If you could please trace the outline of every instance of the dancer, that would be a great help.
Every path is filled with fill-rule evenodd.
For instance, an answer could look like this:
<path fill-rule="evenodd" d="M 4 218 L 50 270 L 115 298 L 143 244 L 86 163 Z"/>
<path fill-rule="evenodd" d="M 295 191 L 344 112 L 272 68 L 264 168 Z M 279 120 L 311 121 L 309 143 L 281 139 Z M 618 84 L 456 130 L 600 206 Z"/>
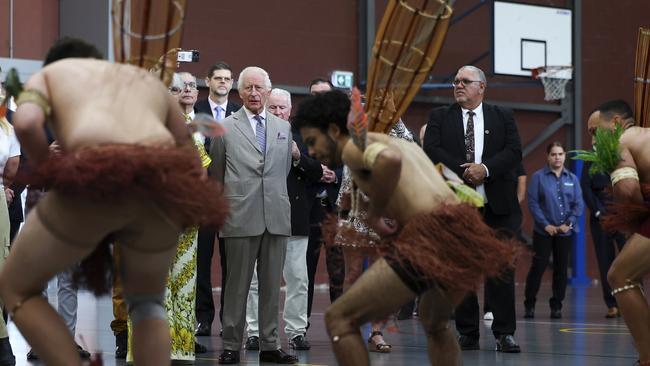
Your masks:
<path fill-rule="evenodd" d="M 17 237 L 0 277 L 0 295 L 18 328 L 46 365 L 82 365 L 72 337 L 57 313 L 39 294 L 49 278 L 85 258 L 76 277 L 80 285 L 100 294 L 107 293 L 111 286 L 109 242 L 120 242 L 121 268 L 125 299 L 134 327 L 133 337 L 135 363 L 139 365 L 170 365 L 170 339 L 163 303 L 166 276 L 175 253 L 178 236 L 184 228 L 197 224 L 219 224 L 225 212 L 219 186 L 205 179 L 199 157 L 179 108 L 160 81 L 146 71 L 133 66 L 113 64 L 101 60 L 79 59 L 59 60 L 80 47 L 91 47 L 82 41 L 69 39 L 55 45 L 49 52 L 47 66 L 30 78 L 17 101 L 18 109 L 14 115 L 16 133 L 33 166 L 29 182 L 35 186 L 48 186 L 50 190 L 29 215 L 22 231 Z M 43 126 L 48 122 L 62 147 L 61 155 L 50 156 Z"/>
<path fill-rule="evenodd" d="M 609 174 L 611 178 L 615 203 L 602 219 L 604 229 L 612 231 L 617 230 L 633 233 L 629 238 L 621 251 L 612 264 L 608 273 L 608 280 L 619 308 L 633 338 L 639 357 L 638 366 L 650 366 L 650 310 L 642 289 L 642 280 L 650 271 L 650 129 L 646 128 L 636 127 L 631 110 L 624 101 L 609 101 L 597 108 L 591 115 L 588 121 L 589 132 L 594 136 L 594 152 L 579 155 L 575 158 L 583 159 L 587 158 L 593 162 L 590 172 L 599 172 Z"/>
<path fill-rule="evenodd" d="M 327 165 L 345 163 L 358 187 L 368 194 L 370 199 L 367 223 L 382 237 L 394 235 L 386 257 L 378 260 L 326 312 L 326 324 L 339 365 L 369 365 L 369 360 L 359 328 L 363 323 L 384 318 L 403 304 L 421 294 L 420 317 L 427 335 L 429 356 L 433 365 L 460 365 L 459 346 L 448 322 L 452 309 L 483 275 L 496 275 L 511 264 L 516 251 L 513 247 L 495 238 L 493 231 L 485 225 L 475 207 L 461 203 L 421 149 L 415 144 L 376 133 L 367 133 L 367 146 L 364 153 L 353 141 L 361 136 L 348 134 L 346 123 L 351 101 L 339 90 L 309 97 L 302 102 L 294 122 L 302 135 L 311 155 Z M 398 226 L 387 224 L 383 217 L 393 218 Z M 355 110 L 361 110 L 358 94 L 355 98 Z M 358 243 L 363 246 L 363 238 L 359 237 Z"/>

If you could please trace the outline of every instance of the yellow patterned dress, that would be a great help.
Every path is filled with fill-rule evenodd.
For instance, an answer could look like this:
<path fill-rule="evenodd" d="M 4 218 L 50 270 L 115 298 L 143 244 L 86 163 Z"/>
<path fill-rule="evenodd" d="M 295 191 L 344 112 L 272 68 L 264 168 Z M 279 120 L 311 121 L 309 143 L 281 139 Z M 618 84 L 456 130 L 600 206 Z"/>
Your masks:
<path fill-rule="evenodd" d="M 171 265 L 165 293 L 165 308 L 170 329 L 171 343 L 171 360 L 184 361 L 195 361 L 195 338 L 194 331 L 196 319 L 195 312 L 196 284 L 197 254 L 197 245 L 198 227 L 187 228 L 180 236 L 175 257 Z M 200 155 L 203 167 L 207 168 L 210 164 L 211 160 L 207 153 L 201 140 L 195 136 L 194 141 Z M 129 338 L 127 362 L 133 362 L 131 336 Z M 128 322 L 129 334 L 133 334 L 131 319 Z"/>

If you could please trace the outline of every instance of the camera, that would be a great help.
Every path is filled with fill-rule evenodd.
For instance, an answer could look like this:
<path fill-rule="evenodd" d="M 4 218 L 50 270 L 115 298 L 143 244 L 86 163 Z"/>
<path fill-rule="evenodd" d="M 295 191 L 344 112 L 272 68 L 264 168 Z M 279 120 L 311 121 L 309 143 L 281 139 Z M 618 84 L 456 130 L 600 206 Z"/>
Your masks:
<path fill-rule="evenodd" d="M 191 50 L 189 51 L 180 51 L 178 52 L 177 61 L 180 62 L 198 62 L 199 60 L 199 51 L 197 50 Z"/>

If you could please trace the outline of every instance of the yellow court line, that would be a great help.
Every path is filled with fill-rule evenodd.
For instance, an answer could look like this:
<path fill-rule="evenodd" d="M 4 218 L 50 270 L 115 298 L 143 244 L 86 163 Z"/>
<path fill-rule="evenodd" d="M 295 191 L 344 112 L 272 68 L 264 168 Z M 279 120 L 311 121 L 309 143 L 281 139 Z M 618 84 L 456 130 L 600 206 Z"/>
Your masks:
<path fill-rule="evenodd" d="M 627 328 L 621 327 L 586 327 L 584 328 L 561 328 L 559 331 L 563 333 L 578 334 L 592 334 L 615 335 L 628 335 L 630 334 Z"/>

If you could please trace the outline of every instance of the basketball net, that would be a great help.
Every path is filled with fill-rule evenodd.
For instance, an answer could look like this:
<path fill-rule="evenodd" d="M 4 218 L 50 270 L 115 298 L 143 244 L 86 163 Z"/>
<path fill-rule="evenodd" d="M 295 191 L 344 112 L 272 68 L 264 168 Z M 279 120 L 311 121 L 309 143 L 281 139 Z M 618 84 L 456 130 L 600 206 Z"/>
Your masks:
<path fill-rule="evenodd" d="M 544 87 L 545 95 L 545 100 L 550 101 L 562 99 L 566 96 L 566 86 L 569 80 L 571 80 L 573 68 L 569 66 L 548 66 L 546 67 L 541 67 L 533 70 L 533 78 L 540 79 Z"/>

